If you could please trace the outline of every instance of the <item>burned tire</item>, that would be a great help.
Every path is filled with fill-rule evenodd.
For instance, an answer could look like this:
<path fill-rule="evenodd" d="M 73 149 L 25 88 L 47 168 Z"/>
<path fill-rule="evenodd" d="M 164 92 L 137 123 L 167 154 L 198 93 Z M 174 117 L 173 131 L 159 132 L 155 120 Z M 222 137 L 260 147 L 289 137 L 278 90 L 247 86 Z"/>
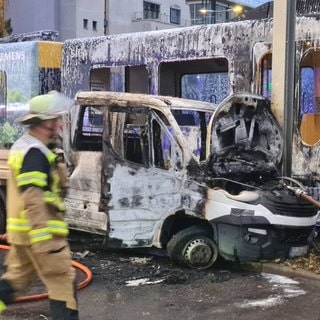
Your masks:
<path fill-rule="evenodd" d="M 6 231 L 6 213 L 5 198 L 5 194 L 0 189 L 0 234 L 4 234 Z"/>
<path fill-rule="evenodd" d="M 184 267 L 188 267 L 200 270 L 206 269 L 210 267 L 214 264 L 218 257 L 218 248 L 214 241 L 213 241 L 209 231 L 204 228 L 200 226 L 194 226 L 181 230 L 170 239 L 167 245 L 167 249 L 169 257 L 174 263 Z"/>

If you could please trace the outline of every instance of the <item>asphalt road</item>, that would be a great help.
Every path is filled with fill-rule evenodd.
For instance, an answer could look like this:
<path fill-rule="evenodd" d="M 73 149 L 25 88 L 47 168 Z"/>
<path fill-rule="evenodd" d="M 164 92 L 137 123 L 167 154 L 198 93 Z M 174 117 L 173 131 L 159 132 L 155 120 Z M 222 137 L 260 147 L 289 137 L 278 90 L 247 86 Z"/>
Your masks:
<path fill-rule="evenodd" d="M 253 270 L 240 270 L 239 266 L 222 263 L 209 270 L 199 272 L 194 270 L 178 268 L 159 252 L 154 252 L 148 255 L 135 252 L 110 252 L 98 249 L 99 245 L 93 241 L 89 244 L 74 241 L 71 245 L 74 253 L 74 260 L 79 262 L 88 267 L 93 275 L 93 280 L 89 285 L 78 292 L 81 319 L 109 320 L 194 320 L 221 320 L 257 320 L 281 319 L 286 320 L 320 320 L 320 280 L 300 272 L 289 272 L 285 269 L 268 268 Z M 48 299 L 31 302 L 12 304 L 0 318 L 1 320 L 36 319 L 46 319 L 49 310 Z M 32 294 L 45 291 L 37 282 L 31 290 Z M 84 281 L 85 275 L 78 270 L 78 282 Z M 1 260 L 4 254 L 0 252 Z"/>

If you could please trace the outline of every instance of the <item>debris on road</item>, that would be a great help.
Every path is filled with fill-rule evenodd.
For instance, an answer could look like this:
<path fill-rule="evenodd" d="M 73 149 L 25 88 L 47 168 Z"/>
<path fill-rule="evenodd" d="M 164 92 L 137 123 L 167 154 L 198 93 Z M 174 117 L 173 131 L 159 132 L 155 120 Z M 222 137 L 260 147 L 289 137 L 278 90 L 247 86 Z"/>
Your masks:
<path fill-rule="evenodd" d="M 274 262 L 278 263 L 282 263 L 287 267 L 289 267 L 293 269 L 293 270 L 297 270 L 301 269 L 303 270 L 312 272 L 316 274 L 320 274 L 320 255 L 312 251 L 303 257 L 299 257 L 294 259 L 290 259 L 284 260 L 278 259 Z"/>

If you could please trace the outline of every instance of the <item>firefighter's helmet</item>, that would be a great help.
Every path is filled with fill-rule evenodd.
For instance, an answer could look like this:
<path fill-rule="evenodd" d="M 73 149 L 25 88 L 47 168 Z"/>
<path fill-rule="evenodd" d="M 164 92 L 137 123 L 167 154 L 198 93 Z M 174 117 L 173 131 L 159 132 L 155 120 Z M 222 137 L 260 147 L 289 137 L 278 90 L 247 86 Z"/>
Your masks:
<path fill-rule="evenodd" d="M 54 119 L 59 117 L 63 114 L 68 112 L 69 109 L 72 104 L 72 100 L 57 91 L 50 91 L 49 93 L 33 97 L 29 102 L 29 112 L 16 120 L 16 122 L 26 125 L 34 124 L 38 123 L 42 121 Z"/>

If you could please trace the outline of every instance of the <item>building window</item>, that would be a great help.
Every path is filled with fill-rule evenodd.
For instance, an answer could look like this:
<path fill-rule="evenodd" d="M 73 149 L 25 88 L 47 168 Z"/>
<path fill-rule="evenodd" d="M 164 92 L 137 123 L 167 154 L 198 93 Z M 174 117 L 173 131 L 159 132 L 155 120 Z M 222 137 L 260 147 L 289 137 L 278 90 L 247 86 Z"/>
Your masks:
<path fill-rule="evenodd" d="M 92 23 L 92 27 L 93 31 L 97 31 L 97 21 L 93 21 Z"/>
<path fill-rule="evenodd" d="M 150 2 L 144 1 L 143 4 L 143 11 L 144 19 L 159 19 L 160 11 L 160 6 L 161 5 Z"/>
<path fill-rule="evenodd" d="M 201 3 L 192 3 L 194 4 L 190 4 L 190 9 L 191 21 L 191 25 L 196 25 L 203 24 L 204 22 L 204 18 L 203 14 L 201 14 L 199 10 L 204 7 L 203 6 Z"/>
<path fill-rule="evenodd" d="M 215 16 L 215 23 L 220 23 L 230 21 L 230 8 L 226 6 L 216 4 L 216 11 L 217 11 L 214 16 Z"/>
<path fill-rule="evenodd" d="M 181 10 L 174 8 L 170 8 L 170 23 L 175 24 L 179 24 L 177 25 L 181 24 Z"/>
<path fill-rule="evenodd" d="M 203 2 L 201 3 L 196 3 L 190 4 L 191 24 L 193 24 L 191 25 L 220 23 L 230 21 L 231 16 L 230 13 L 230 7 L 223 5 L 218 4 L 212 5 L 204 5 Z M 201 13 L 200 9 L 201 9 L 204 8 L 208 9 L 208 13 Z"/>
<path fill-rule="evenodd" d="M 88 29 L 88 19 L 83 19 L 83 29 Z"/>

